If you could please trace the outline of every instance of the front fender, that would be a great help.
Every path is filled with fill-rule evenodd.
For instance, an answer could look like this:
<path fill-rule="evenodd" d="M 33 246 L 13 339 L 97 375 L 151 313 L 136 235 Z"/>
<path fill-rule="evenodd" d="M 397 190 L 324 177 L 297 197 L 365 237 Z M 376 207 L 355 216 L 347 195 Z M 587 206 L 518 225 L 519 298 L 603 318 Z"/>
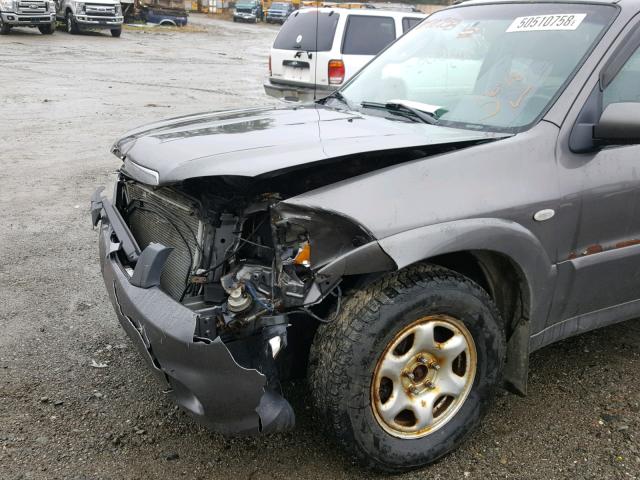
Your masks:
<path fill-rule="evenodd" d="M 507 361 L 504 377 L 506 386 L 519 393 L 526 395 L 531 333 L 539 331 L 544 327 L 554 287 L 556 269 L 536 236 L 521 225 L 515 222 L 493 218 L 478 218 L 466 220 L 461 220 L 432 225 L 406 231 L 379 240 L 379 245 L 400 268 L 440 255 L 464 251 L 488 251 L 498 253 L 507 257 L 517 266 L 526 285 L 529 304 L 526 321 L 518 322 L 508 342 Z"/>
<path fill-rule="evenodd" d="M 380 246 L 394 261 L 399 268 L 439 255 L 464 251 L 490 251 L 504 255 L 519 267 L 527 285 L 530 304 L 529 318 L 531 325 L 531 330 L 535 332 L 544 327 L 555 276 L 555 268 L 537 237 L 517 222 L 494 218 L 475 218 L 477 219 L 459 220 L 422 227 L 399 233 L 379 240 Z"/>

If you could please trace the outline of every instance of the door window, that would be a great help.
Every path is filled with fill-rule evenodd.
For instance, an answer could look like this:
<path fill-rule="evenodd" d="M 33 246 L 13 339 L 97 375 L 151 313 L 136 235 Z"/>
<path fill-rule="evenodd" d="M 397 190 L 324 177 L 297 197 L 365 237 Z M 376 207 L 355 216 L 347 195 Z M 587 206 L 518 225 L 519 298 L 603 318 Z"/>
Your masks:
<path fill-rule="evenodd" d="M 405 33 L 410 30 L 417 25 L 424 19 L 420 18 L 410 17 L 406 17 L 402 19 L 402 23 L 403 33 Z"/>
<path fill-rule="evenodd" d="M 350 15 L 347 24 L 343 44 L 342 53 L 346 55 L 375 55 L 383 49 L 396 38 L 395 25 L 394 19 L 389 17 Z"/>
<path fill-rule="evenodd" d="M 603 98 L 603 109 L 611 103 L 626 102 L 640 102 L 640 49 L 637 49 L 618 73 L 614 80 L 610 83 L 604 91 Z"/>

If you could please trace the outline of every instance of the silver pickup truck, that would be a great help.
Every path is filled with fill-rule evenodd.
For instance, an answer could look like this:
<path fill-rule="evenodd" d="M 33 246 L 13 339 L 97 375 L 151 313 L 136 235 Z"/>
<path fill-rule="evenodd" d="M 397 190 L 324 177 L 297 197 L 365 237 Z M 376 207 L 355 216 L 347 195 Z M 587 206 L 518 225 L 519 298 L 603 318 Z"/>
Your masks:
<path fill-rule="evenodd" d="M 91 30 L 110 30 L 113 37 L 121 37 L 123 20 L 124 19 L 121 5 L 118 0 L 97 0 L 89 2 L 85 2 L 72 0 L 56 0 L 57 6 L 57 18 L 65 24 L 67 32 L 71 34 L 77 34 L 82 31 Z"/>
<path fill-rule="evenodd" d="M 0 0 L 0 35 L 8 35 L 13 27 L 25 27 L 38 28 L 42 34 L 53 34 L 55 30 L 56 14 L 56 3 L 52 0 Z"/>

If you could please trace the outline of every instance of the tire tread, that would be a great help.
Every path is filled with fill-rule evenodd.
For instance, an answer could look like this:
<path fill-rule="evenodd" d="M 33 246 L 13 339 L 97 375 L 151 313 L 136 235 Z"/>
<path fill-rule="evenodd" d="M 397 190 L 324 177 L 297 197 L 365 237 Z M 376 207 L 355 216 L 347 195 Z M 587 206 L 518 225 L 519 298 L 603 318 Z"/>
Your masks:
<path fill-rule="evenodd" d="M 346 374 L 348 365 L 353 361 L 352 347 L 369 325 L 378 320 L 380 310 L 385 306 L 399 301 L 416 287 L 426 288 L 440 286 L 454 286 L 482 299 L 484 304 L 490 307 L 495 318 L 504 330 L 499 312 L 486 291 L 473 281 L 464 276 L 443 267 L 427 264 L 418 264 L 402 270 L 389 274 L 352 295 L 343 302 L 341 310 L 336 320 L 319 328 L 311 348 L 310 357 L 310 366 L 308 379 L 314 404 L 322 425 L 333 433 L 341 447 L 354 453 L 361 462 L 370 467 L 381 468 L 380 464 L 358 450 L 354 444 L 346 414 L 341 406 L 341 394 L 351 382 Z M 388 471 L 399 471 L 392 466 Z"/>

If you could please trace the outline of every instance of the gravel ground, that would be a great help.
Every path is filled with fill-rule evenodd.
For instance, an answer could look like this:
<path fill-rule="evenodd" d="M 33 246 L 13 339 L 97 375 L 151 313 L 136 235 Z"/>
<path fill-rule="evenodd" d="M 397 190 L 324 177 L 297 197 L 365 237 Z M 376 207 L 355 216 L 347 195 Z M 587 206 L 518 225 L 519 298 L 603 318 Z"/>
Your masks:
<path fill-rule="evenodd" d="M 166 398 L 117 323 L 101 282 L 96 251 L 96 235 L 90 228 L 88 198 L 96 186 L 110 183 L 118 162 L 107 152 L 111 143 L 123 130 L 162 117 L 271 102 L 262 92 L 268 48 L 278 28 L 264 25 L 241 25 L 194 15 L 191 30 L 127 29 L 119 40 L 105 34 L 41 36 L 32 30 L 21 30 L 0 39 L 0 136 L 3 145 L 0 166 L 0 479 L 36 478 L 103 479 L 140 478 L 316 478 L 321 479 L 380 478 L 353 465 L 320 432 L 311 415 L 307 392 L 302 382 L 286 387 L 299 419 L 295 431 L 263 438 L 224 439 L 195 425 Z M 427 469 L 397 477 L 402 479 L 441 478 L 640 478 L 640 325 L 635 320 L 575 338 L 537 352 L 532 359 L 529 397 L 522 398 L 502 393 L 484 424 L 458 451 Z M 91 367 L 93 360 L 106 368 Z"/>

